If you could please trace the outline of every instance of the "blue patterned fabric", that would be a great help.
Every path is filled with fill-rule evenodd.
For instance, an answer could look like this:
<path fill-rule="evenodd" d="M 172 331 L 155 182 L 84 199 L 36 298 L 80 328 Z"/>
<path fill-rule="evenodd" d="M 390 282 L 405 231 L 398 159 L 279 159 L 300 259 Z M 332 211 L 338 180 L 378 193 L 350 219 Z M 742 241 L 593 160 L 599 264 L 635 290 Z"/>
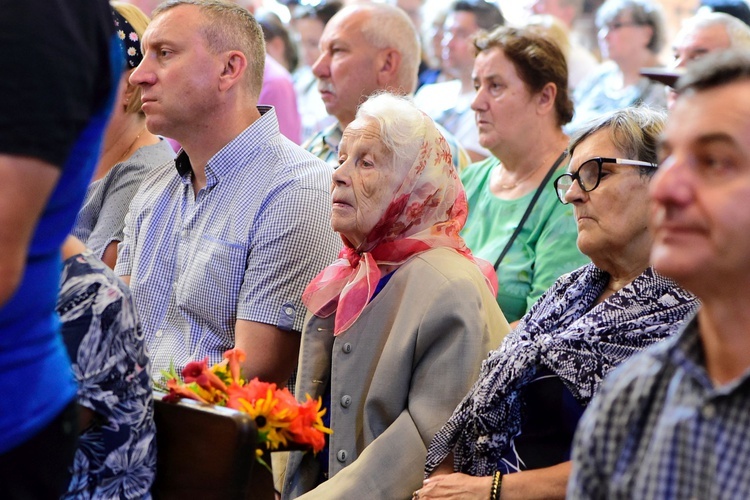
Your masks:
<path fill-rule="evenodd" d="M 103 262 L 88 251 L 65 260 L 56 309 L 61 318 L 63 339 L 72 362 L 72 369 L 78 385 L 77 404 L 96 412 L 92 424 L 81 434 L 72 469 L 73 476 L 65 499 L 137 499 L 150 498 L 149 490 L 154 478 L 156 457 L 152 394 L 143 334 L 128 288 Z"/>
<path fill-rule="evenodd" d="M 590 264 L 560 278 L 540 299 L 522 319 L 517 329 L 507 336 L 500 347 L 485 361 L 478 381 L 430 445 L 425 468 L 427 475 L 452 452 L 454 459 L 454 470 L 477 476 L 493 475 L 504 453 L 513 448 L 513 440 L 521 431 L 522 411 L 520 391 L 535 379 L 540 369 L 545 368 L 558 376 L 579 402 L 584 405 L 588 403 L 604 378 L 611 370 L 633 354 L 673 334 L 698 307 L 697 299 L 672 281 L 656 274 L 650 267 L 632 282 L 599 304 L 595 303 L 608 283 L 610 275 Z"/>
<path fill-rule="evenodd" d="M 750 372 L 723 386 L 715 386 L 707 375 L 699 333 L 698 319 L 694 319 L 680 335 L 635 357 L 613 373 L 590 404 L 581 421 L 574 440 L 573 467 L 568 489 L 568 498 L 585 499 L 651 499 L 749 499 L 750 492 Z"/>

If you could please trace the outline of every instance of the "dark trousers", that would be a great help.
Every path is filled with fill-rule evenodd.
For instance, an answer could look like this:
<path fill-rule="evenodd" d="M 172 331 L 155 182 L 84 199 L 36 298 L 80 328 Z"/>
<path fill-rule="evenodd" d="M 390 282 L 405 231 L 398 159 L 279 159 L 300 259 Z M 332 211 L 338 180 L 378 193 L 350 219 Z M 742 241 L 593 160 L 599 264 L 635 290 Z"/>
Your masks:
<path fill-rule="evenodd" d="M 72 466 L 78 438 L 78 410 L 74 399 L 50 424 L 30 439 L 5 453 L 0 455 L 0 496 L 5 500 L 48 500 L 59 499 L 62 494 L 66 492 L 71 478 L 70 470 Z"/>

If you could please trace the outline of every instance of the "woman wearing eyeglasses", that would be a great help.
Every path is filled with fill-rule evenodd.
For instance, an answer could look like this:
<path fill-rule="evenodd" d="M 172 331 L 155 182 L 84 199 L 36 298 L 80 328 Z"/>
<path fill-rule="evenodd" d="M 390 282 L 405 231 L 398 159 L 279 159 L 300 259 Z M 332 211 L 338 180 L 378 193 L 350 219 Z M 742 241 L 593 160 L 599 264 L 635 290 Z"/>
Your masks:
<path fill-rule="evenodd" d="M 563 498 L 570 469 L 570 452 L 574 430 L 582 413 L 606 375 L 629 356 L 671 335 L 698 307 L 696 298 L 670 280 L 656 274 L 649 266 L 651 239 L 648 228 L 648 184 L 656 168 L 656 145 L 666 117 L 661 112 L 631 107 L 600 118 L 574 137 L 570 146 L 572 158 L 567 172 L 554 181 L 561 201 L 573 205 L 578 231 L 578 246 L 593 262 L 559 279 L 531 309 L 484 364 L 480 378 L 429 447 L 424 486 L 414 494 L 415 498 L 451 498 L 504 499 Z"/>
<path fill-rule="evenodd" d="M 665 26 L 663 14 L 658 3 L 651 0 L 606 0 L 597 11 L 596 23 L 600 48 L 605 62 L 586 79 L 577 86 L 573 96 L 575 107 L 574 119 L 565 127 L 571 133 L 590 120 L 609 112 L 626 107 L 643 104 L 662 109 L 666 109 L 666 97 L 664 85 L 640 75 L 641 68 L 662 66 L 658 56 L 665 43 Z"/>

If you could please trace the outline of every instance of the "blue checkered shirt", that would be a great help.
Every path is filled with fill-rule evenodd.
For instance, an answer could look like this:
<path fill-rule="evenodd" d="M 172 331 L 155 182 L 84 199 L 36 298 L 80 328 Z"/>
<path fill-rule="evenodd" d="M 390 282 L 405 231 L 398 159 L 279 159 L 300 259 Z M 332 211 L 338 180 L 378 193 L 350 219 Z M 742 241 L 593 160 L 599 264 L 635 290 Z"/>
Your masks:
<path fill-rule="evenodd" d="M 695 318 L 681 334 L 634 357 L 612 373 L 586 411 L 579 425 L 574 442 L 573 469 L 568 487 L 568 499 L 749 499 L 750 493 L 750 371 L 739 379 L 720 387 L 714 386 L 705 371 L 697 320 Z"/>
<path fill-rule="evenodd" d="M 338 149 L 342 136 L 342 131 L 338 122 L 318 133 L 303 144 L 303 148 L 335 168 L 339 165 Z M 444 137 L 451 151 L 454 168 L 458 171 L 462 170 L 471 163 L 471 159 L 465 149 L 461 146 L 453 135 L 448 132 L 439 124 L 434 123 Z"/>
<path fill-rule="evenodd" d="M 261 117 L 211 158 L 206 167 L 207 185 L 194 195 L 189 159 L 184 152 L 146 177 L 132 203 L 126 221 L 125 237 L 118 249 L 117 275 L 131 276 L 131 288 L 143 325 L 154 372 L 167 368 L 172 360 L 179 371 L 187 362 L 208 356 L 210 364 L 221 361 L 223 352 L 234 346 L 235 321 L 239 319 L 273 325 L 283 330 L 301 331 L 305 313 L 300 297 L 307 283 L 323 268 L 334 261 L 341 246 L 341 240 L 330 228 L 330 189 L 332 169 L 280 135 L 274 108 L 260 107 Z"/>

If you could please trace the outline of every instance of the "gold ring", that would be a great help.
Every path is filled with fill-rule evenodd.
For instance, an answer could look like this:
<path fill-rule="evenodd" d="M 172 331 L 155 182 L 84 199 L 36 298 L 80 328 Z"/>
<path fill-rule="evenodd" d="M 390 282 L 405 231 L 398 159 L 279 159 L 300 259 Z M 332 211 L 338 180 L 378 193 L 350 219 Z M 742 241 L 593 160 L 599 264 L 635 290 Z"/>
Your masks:
<path fill-rule="evenodd" d="M 419 496 L 420 490 L 415 490 L 412 495 L 412 500 L 418 500 Z"/>

